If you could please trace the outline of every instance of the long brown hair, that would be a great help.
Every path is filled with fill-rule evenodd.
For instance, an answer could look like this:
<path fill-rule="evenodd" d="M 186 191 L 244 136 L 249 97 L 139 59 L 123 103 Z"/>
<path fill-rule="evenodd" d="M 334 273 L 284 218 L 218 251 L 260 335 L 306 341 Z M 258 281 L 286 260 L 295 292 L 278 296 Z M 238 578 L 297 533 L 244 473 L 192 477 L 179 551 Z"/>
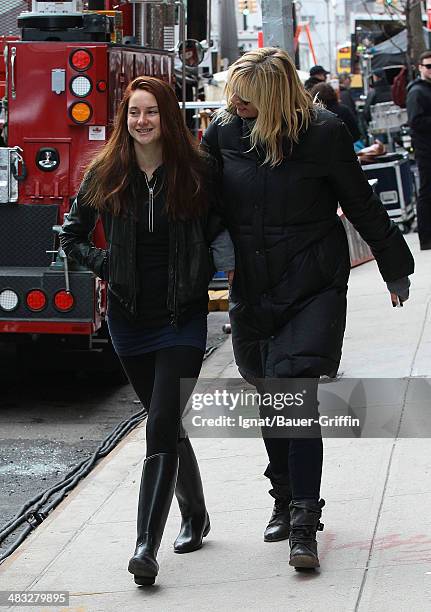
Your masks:
<path fill-rule="evenodd" d="M 134 142 L 127 129 L 128 106 L 131 95 L 139 89 L 149 92 L 156 98 L 159 110 L 163 158 L 167 187 L 166 210 L 171 218 L 189 218 L 197 216 L 207 208 L 207 200 L 204 183 L 210 168 L 202 152 L 198 149 L 198 145 L 186 127 L 174 91 L 165 81 L 152 77 L 143 76 L 135 78 L 127 87 L 115 118 L 112 135 L 105 146 L 87 167 L 85 192 L 83 198 L 83 203 L 101 211 L 107 210 L 116 215 L 132 210 L 131 196 L 136 175 L 139 171 L 135 155 Z"/>

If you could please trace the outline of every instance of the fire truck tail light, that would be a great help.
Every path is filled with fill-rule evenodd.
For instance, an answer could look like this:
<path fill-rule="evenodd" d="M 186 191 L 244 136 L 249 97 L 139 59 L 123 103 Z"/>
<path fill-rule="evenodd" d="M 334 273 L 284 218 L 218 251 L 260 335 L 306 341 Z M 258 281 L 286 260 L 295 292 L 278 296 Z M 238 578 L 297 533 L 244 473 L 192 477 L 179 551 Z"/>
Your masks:
<path fill-rule="evenodd" d="M 70 83 L 70 87 L 71 91 L 75 96 L 80 97 L 85 97 L 89 95 L 92 89 L 92 83 L 90 79 L 86 76 L 81 75 L 73 78 Z"/>
<path fill-rule="evenodd" d="M 26 302 L 29 309 L 33 311 L 40 311 L 44 309 L 47 303 L 47 299 L 43 291 L 39 290 L 32 290 L 27 294 L 26 298 Z"/>
<path fill-rule="evenodd" d="M 88 69 L 92 65 L 93 61 L 92 54 L 88 51 L 83 49 L 79 49 L 72 52 L 70 56 L 70 63 L 73 68 L 78 71 L 84 71 Z"/>
<path fill-rule="evenodd" d="M 70 109 L 70 113 L 72 120 L 76 123 L 80 124 L 85 123 L 91 118 L 92 114 L 92 109 L 90 105 L 86 102 L 77 102 L 72 105 Z"/>
<path fill-rule="evenodd" d="M 64 312 L 68 311 L 72 309 L 74 305 L 74 299 L 73 294 L 64 290 L 61 290 L 56 293 L 54 297 L 54 304 L 56 308 L 60 311 Z"/>
<path fill-rule="evenodd" d="M 107 82 L 103 80 L 102 80 L 97 83 L 96 87 L 99 92 L 106 92 L 107 88 Z"/>
<path fill-rule="evenodd" d="M 17 294 L 13 291 L 9 289 L 6 289 L 0 292 L 0 309 L 1 309 L 7 312 L 10 312 L 16 309 L 19 303 L 19 299 Z"/>

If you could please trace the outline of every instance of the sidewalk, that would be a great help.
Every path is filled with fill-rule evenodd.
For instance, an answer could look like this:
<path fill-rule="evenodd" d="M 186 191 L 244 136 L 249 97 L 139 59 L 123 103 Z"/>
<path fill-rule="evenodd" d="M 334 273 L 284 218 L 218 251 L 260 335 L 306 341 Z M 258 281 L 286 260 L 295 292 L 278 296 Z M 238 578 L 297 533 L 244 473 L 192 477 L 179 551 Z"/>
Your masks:
<path fill-rule="evenodd" d="M 0 568 L 1 590 L 68 590 L 71 594 L 69 612 L 206 611 L 232 610 L 316 612 L 327 611 L 393 612 L 431 609 L 431 447 L 428 439 L 326 439 L 322 494 L 326 501 L 322 519 L 326 529 L 318 535 L 322 569 L 312 575 L 295 572 L 288 564 L 288 542 L 263 543 L 262 533 L 272 509 L 267 480 L 261 475 L 267 463 L 261 439 L 195 439 L 194 446 L 200 462 L 212 527 L 202 549 L 186 556 L 173 554 L 172 547 L 181 519 L 174 501 L 159 554 L 160 572 L 154 587 L 145 589 L 136 587 L 126 565 L 134 547 L 136 505 L 145 441 L 143 425 L 135 430 L 101 463 Z M 431 375 L 431 251 L 419 252 L 416 234 L 406 236 L 416 258 L 416 273 L 412 278 L 411 299 L 403 309 L 393 309 L 374 261 L 352 270 L 349 294 L 349 313 L 341 369 L 344 377 L 398 377 Z M 229 339 L 206 361 L 202 377 L 238 377 Z M 60 608 L 15 607 L 10 610 L 56 610 Z"/>

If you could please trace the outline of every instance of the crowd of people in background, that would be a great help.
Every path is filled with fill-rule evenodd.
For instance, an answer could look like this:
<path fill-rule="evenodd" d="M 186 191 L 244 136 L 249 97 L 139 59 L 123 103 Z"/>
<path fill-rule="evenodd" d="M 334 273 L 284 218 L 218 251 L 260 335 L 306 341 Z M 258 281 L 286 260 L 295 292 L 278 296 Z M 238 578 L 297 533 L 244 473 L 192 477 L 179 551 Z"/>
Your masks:
<path fill-rule="evenodd" d="M 328 81 L 329 71 L 320 65 L 313 66 L 309 72 L 309 77 L 304 84 L 315 100 L 320 102 L 327 109 L 343 120 L 351 135 L 357 152 L 365 148 L 368 139 L 367 128 L 372 120 L 372 107 L 379 103 L 393 102 L 407 108 L 408 122 L 411 132 L 415 158 L 419 175 L 419 187 L 417 197 L 417 224 L 421 251 L 431 249 L 431 50 L 427 50 L 420 56 L 417 67 L 417 78 L 408 84 L 400 81 L 403 86 L 403 95 L 398 99 L 394 84 L 398 84 L 396 79 L 391 83 L 387 77 L 387 71 L 383 68 L 377 68 L 371 73 L 370 87 L 363 104 L 361 116 L 359 116 L 356 102 L 351 90 L 351 76 L 347 73 L 338 75 L 336 79 Z M 400 71 L 400 77 L 406 78 L 406 67 Z"/>
<path fill-rule="evenodd" d="M 344 121 L 351 135 L 354 142 L 360 140 L 361 135 L 359 129 L 358 123 L 355 115 L 349 107 L 341 102 L 341 97 L 337 95 L 337 91 L 329 84 L 322 81 L 321 83 L 314 85 L 310 91 L 310 93 L 320 101 L 328 110 L 332 112 L 338 117 Z"/>
<path fill-rule="evenodd" d="M 320 65 L 315 65 L 310 69 L 309 78 L 305 81 L 304 86 L 316 100 L 320 102 L 326 109 L 331 111 L 338 117 L 344 121 L 352 137 L 354 143 L 359 143 L 357 147 L 363 147 L 359 125 L 355 101 L 350 90 L 351 78 L 347 73 L 340 76 L 337 81 L 337 88 L 327 82 L 327 78 L 330 72 Z"/>

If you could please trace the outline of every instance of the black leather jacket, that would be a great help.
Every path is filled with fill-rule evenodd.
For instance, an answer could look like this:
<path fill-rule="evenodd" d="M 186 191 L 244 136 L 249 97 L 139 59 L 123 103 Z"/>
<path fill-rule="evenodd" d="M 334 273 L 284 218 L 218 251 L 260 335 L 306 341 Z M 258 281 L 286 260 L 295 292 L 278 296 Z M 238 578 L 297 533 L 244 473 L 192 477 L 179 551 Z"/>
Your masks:
<path fill-rule="evenodd" d="M 124 216 L 115 216 L 106 211 L 100 214 L 94 209 L 83 204 L 82 199 L 85 189 L 85 179 L 60 231 L 60 242 L 65 254 L 73 260 L 91 270 L 98 277 L 109 282 L 109 288 L 132 317 L 136 315 L 137 278 L 136 273 L 136 218 L 131 214 Z M 171 323 L 176 325 L 187 319 L 190 314 L 207 309 L 208 297 L 208 284 L 215 270 L 211 252 L 211 244 L 224 228 L 216 206 L 213 202 L 208 213 L 201 217 L 185 221 L 170 222 L 170 235 L 167 307 L 171 314 Z M 100 216 L 108 246 L 107 250 L 95 247 L 90 237 Z"/>

